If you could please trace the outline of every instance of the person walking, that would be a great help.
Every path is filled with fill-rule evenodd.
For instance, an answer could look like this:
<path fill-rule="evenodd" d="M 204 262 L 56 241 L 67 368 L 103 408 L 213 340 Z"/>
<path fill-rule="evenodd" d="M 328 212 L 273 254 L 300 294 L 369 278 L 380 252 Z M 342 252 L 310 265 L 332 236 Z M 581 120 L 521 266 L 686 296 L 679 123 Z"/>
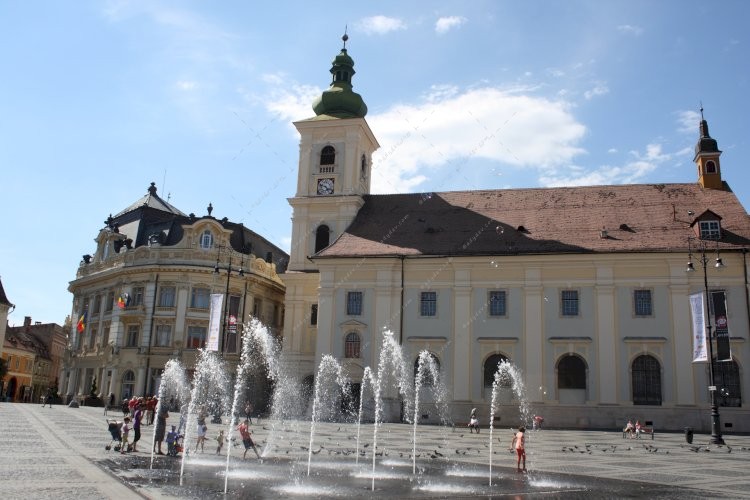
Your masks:
<path fill-rule="evenodd" d="M 136 405 L 134 414 L 133 415 L 133 424 L 134 438 L 132 448 L 132 452 L 137 452 L 137 443 L 141 437 L 141 424 L 143 416 L 143 404 L 141 401 L 140 404 Z"/>
<path fill-rule="evenodd" d="M 525 449 L 525 427 L 521 426 L 518 430 L 518 432 L 514 434 L 513 441 L 512 439 L 510 450 L 515 449 L 517 456 L 517 472 L 526 472 L 526 466 L 525 462 L 526 458 Z M 521 468 L 521 463 L 523 463 L 523 468 Z"/>
<path fill-rule="evenodd" d="M 252 433 L 249 428 L 249 419 L 245 419 L 237 428 L 241 436 L 245 450 L 243 454 L 243 461 L 246 457 L 247 451 L 252 447 L 259 460 L 261 457 L 251 437 Z"/>
<path fill-rule="evenodd" d="M 54 390 L 51 386 L 47 390 L 42 407 L 43 407 L 48 404 L 51 409 L 54 397 Z"/>
<path fill-rule="evenodd" d="M 247 401 L 245 406 L 244 411 L 246 418 L 249 422 L 250 423 L 252 423 L 252 413 L 254 408 L 252 403 L 249 401 Z"/>
<path fill-rule="evenodd" d="M 167 408 L 163 406 L 158 409 L 156 420 L 156 425 L 154 437 L 154 443 L 152 451 L 155 451 L 158 455 L 163 455 L 162 448 L 162 443 L 164 440 L 166 432 L 166 425 L 167 419 L 169 415 Z"/>

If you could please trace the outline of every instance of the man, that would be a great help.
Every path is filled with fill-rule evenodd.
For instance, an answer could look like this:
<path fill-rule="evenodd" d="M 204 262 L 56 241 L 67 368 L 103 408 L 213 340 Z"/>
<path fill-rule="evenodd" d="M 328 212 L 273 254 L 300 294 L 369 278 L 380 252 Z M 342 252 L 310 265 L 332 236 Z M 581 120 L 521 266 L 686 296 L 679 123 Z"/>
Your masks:
<path fill-rule="evenodd" d="M 53 387 L 49 387 L 47 390 L 44 400 L 43 407 L 48 404 L 51 409 L 54 398 L 54 391 Z"/>
<path fill-rule="evenodd" d="M 259 460 L 261 457 L 255 446 L 255 445 L 251 437 L 251 432 L 249 429 L 249 419 L 246 418 L 237 428 L 242 438 L 245 449 L 243 456 L 243 461 L 246 457 L 247 451 L 252 447 L 255 452 Z"/>

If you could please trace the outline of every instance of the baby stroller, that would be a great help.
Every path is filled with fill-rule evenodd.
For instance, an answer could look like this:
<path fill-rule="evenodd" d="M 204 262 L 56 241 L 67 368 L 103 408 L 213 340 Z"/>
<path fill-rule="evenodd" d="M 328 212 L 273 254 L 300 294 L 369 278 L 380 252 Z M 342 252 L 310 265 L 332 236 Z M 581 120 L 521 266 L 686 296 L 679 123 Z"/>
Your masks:
<path fill-rule="evenodd" d="M 107 419 L 108 429 L 112 438 L 110 442 L 104 447 L 108 451 L 112 449 L 115 451 L 121 451 L 122 439 L 121 428 L 122 422 L 118 422 L 117 420 L 111 420 Z M 132 451 L 132 445 L 128 443 L 126 451 Z"/>
<path fill-rule="evenodd" d="M 111 435 L 111 439 L 110 443 L 105 446 L 105 450 L 111 450 L 113 447 L 114 442 L 114 451 L 120 451 L 122 438 L 121 431 L 121 423 L 115 420 L 111 420 L 107 419 L 108 429 Z"/>

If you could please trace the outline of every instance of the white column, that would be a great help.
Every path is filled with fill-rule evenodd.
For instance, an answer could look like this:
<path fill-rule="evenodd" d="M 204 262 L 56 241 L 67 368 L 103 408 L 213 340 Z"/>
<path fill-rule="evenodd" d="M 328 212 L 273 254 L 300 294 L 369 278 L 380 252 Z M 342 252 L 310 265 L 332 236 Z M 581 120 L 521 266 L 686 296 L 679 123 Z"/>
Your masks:
<path fill-rule="evenodd" d="M 111 371 L 111 375 L 109 381 L 109 387 L 108 394 L 117 394 L 116 390 L 118 370 L 117 367 L 113 367 Z"/>
<path fill-rule="evenodd" d="M 598 385 L 598 402 L 602 404 L 616 404 L 618 400 L 618 386 L 617 382 L 618 366 L 616 354 L 617 350 L 615 316 L 615 290 L 613 286 L 606 285 L 602 286 L 598 285 L 595 287 L 596 297 L 596 305 L 597 343 L 598 349 L 597 356 L 598 360 L 597 365 L 598 369 L 590 370 L 588 384 L 592 385 L 594 380 Z M 595 393 L 589 392 L 591 398 Z"/>
<path fill-rule="evenodd" d="M 453 401 L 467 401 L 471 399 L 470 387 L 472 370 L 458 368 L 470 366 L 472 321 L 471 320 L 471 271 L 467 269 L 456 269 L 454 274 L 453 291 L 453 333 L 452 337 L 453 345 Z"/>
<path fill-rule="evenodd" d="M 335 326 L 334 321 L 335 312 L 334 309 L 334 289 L 332 285 L 333 279 L 333 271 L 321 272 L 320 280 L 319 295 L 318 324 L 315 354 L 315 364 L 314 369 L 316 369 L 323 355 L 332 352 L 334 331 Z"/>
<path fill-rule="evenodd" d="M 136 384 L 134 390 L 134 395 L 139 396 L 143 396 L 143 394 L 138 394 L 137 391 L 141 390 L 144 386 L 145 379 L 146 373 L 146 367 L 139 367 L 137 371 Z"/>
<path fill-rule="evenodd" d="M 78 368 L 71 368 L 68 373 L 69 373 L 68 384 L 67 390 L 65 396 L 70 395 L 75 396 L 75 388 L 76 390 L 75 384 L 77 377 Z"/>
<path fill-rule="evenodd" d="M 107 398 L 109 393 L 107 391 L 106 393 L 108 381 L 107 374 L 108 370 L 106 366 L 101 368 L 98 386 L 99 392 L 99 396 L 105 400 L 105 406 L 107 403 Z"/>
<path fill-rule="evenodd" d="M 520 348 L 522 349 L 524 363 L 523 374 L 526 381 L 527 396 L 531 402 L 539 402 L 543 400 L 543 395 L 540 389 L 543 385 L 544 376 L 544 353 L 543 334 L 544 328 L 543 291 L 542 286 L 534 285 L 524 287 L 524 325 Z M 538 270 L 527 270 L 526 280 L 533 283 L 537 282 L 536 275 Z"/>

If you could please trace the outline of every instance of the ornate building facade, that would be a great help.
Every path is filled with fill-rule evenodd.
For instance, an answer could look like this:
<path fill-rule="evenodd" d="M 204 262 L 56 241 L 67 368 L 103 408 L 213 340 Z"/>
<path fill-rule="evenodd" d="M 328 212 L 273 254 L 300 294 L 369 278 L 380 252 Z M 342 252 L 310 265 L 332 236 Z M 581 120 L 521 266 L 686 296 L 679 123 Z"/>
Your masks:
<path fill-rule="evenodd" d="M 211 294 L 224 294 L 219 349 L 232 368 L 239 359 L 242 324 L 251 315 L 259 318 L 279 336 L 283 323 L 284 285 L 279 276 L 289 260 L 286 253 L 243 225 L 211 216 L 213 208 L 210 204 L 207 215 L 200 217 L 185 214 L 158 196 L 156 186 L 152 183 L 146 195 L 114 216 L 109 217 L 95 239 L 96 248 L 92 255 L 84 255 L 69 291 L 73 294 L 72 312 L 74 320 L 69 333 L 69 347 L 59 389 L 69 399 L 86 397 L 94 386 L 96 395 L 106 399 L 112 393 L 118 401 L 132 396 L 156 394 L 164 366 L 169 359 L 179 359 L 190 371 L 194 366 L 198 349 L 207 343 Z M 257 407 L 261 409 L 267 390 L 262 381 L 253 388 Z"/>
<path fill-rule="evenodd" d="M 708 325 L 723 326 L 731 348 L 729 358 L 713 364 L 723 424 L 735 431 L 750 432 L 750 369 L 748 274 L 747 248 L 750 244 L 750 218 L 722 176 L 720 151 L 702 119 L 695 157 L 696 183 L 629 185 L 465 191 L 387 195 L 370 195 L 371 155 L 379 146 L 364 117 L 367 110 L 361 97 L 352 91 L 353 62 L 345 47 L 333 62 L 331 87 L 313 104 L 314 117 L 294 123 L 300 133 L 300 159 L 296 194 L 289 200 L 293 210 L 292 256 L 284 279 L 287 285 L 284 349 L 302 377 L 310 381 L 322 356 L 330 353 L 343 363 L 356 388 L 366 367 L 377 367 L 384 330 L 392 331 L 413 363 L 422 350 L 430 351 L 439 364 L 452 420 L 464 422 L 474 406 L 487 423 L 493 375 L 499 360 L 510 360 L 523 371 L 529 404 L 555 427 L 614 428 L 631 418 L 652 421 L 661 429 L 682 429 L 686 424 L 705 431 L 709 426 L 709 364 L 693 361 L 693 328 L 689 296 L 698 293 L 722 297 L 724 308 L 712 301 Z M 504 399 L 500 413 L 502 421 L 517 422 L 517 403 Z M 398 420 L 398 401 L 392 397 L 386 419 Z"/>

